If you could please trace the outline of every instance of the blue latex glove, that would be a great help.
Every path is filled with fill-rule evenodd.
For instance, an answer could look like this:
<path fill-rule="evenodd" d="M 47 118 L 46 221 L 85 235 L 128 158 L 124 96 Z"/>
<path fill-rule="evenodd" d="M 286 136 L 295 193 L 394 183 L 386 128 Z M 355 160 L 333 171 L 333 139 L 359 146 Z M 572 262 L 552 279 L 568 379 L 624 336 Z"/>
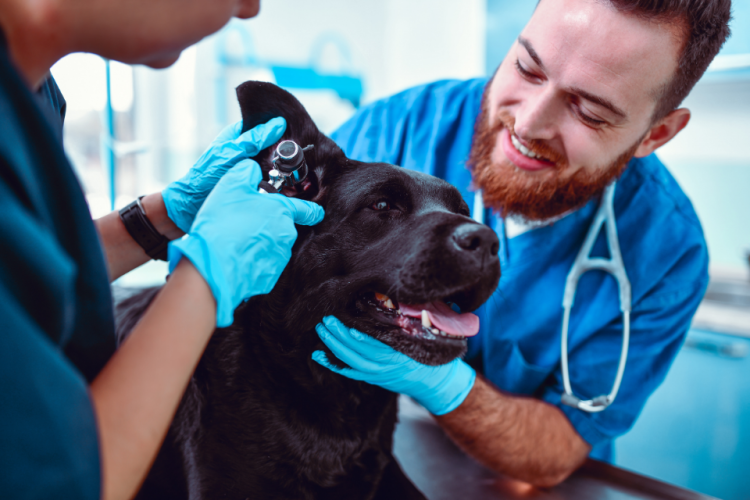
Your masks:
<path fill-rule="evenodd" d="M 377 385 L 391 391 L 409 395 L 435 415 L 442 415 L 452 411 L 464 401 L 474 384 L 476 376 L 475 370 L 459 358 L 444 365 L 430 366 L 422 364 L 368 335 L 347 327 L 336 318 L 328 315 L 316 328 L 319 337 L 330 348 L 334 355 L 352 368 L 339 368 L 331 364 L 323 351 L 315 351 L 312 356 L 315 361 L 333 371 L 349 378 Z"/>
<path fill-rule="evenodd" d="M 284 118 L 278 117 L 241 134 L 242 122 L 240 121 L 224 129 L 184 177 L 168 185 L 162 193 L 168 216 L 183 232 L 189 232 L 197 212 L 212 189 L 228 170 L 242 160 L 256 155 L 262 150 L 278 141 L 284 133 L 286 126 Z"/>
<path fill-rule="evenodd" d="M 240 162 L 226 173 L 216 185 L 198 212 L 189 234 L 181 239 L 171 242 L 169 246 L 170 273 L 184 255 L 190 260 L 210 286 L 217 304 L 217 326 L 222 327 L 232 324 L 234 310 L 243 301 L 253 296 L 268 293 L 274 286 L 291 256 L 291 250 L 297 236 L 294 224 L 315 225 L 324 218 L 324 210 L 317 204 L 276 194 L 259 193 L 257 189 L 262 177 L 260 166 L 254 161 L 247 159 Z"/>

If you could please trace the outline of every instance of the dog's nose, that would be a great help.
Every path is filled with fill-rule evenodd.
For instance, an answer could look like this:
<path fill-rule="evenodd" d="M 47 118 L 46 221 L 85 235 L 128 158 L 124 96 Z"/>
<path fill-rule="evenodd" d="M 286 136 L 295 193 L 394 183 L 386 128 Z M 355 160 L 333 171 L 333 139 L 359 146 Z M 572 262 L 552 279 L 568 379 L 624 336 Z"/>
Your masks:
<path fill-rule="evenodd" d="M 474 252 L 482 254 L 497 255 L 499 248 L 499 241 L 497 236 L 493 230 L 484 225 L 472 223 L 466 223 L 457 227 L 452 234 L 452 240 L 458 250 L 463 251 Z"/>

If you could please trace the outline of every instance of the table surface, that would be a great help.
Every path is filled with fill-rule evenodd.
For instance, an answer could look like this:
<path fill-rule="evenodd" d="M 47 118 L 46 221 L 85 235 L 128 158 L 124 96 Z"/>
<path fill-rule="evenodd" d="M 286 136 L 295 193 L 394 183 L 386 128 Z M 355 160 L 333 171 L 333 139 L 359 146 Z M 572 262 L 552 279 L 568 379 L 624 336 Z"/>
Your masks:
<path fill-rule="evenodd" d="M 402 397 L 400 401 L 399 423 L 394 436 L 394 449 L 396 457 L 411 480 L 430 500 L 443 500 L 470 499 L 474 500 L 507 499 L 519 499 L 560 500 L 567 499 L 586 500 L 590 499 L 623 500 L 643 499 L 648 500 L 716 500 L 711 497 L 687 490 L 594 460 L 589 460 L 567 480 L 552 489 L 540 489 L 499 475 L 480 465 L 466 455 L 449 439 L 426 411 L 407 398 Z"/>

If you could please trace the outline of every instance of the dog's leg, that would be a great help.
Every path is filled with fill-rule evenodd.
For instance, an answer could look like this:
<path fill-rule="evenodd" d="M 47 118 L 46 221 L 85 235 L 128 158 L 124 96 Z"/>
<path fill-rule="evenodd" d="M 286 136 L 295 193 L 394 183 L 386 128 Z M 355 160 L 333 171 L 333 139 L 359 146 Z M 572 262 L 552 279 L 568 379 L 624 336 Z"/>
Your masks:
<path fill-rule="evenodd" d="M 152 287 L 139 292 L 116 304 L 115 306 L 116 339 L 119 346 L 130 333 L 148 308 L 162 287 Z"/>
<path fill-rule="evenodd" d="M 426 498 L 404 473 L 395 458 L 391 457 L 389 462 L 385 469 L 380 483 L 373 499 L 374 500 L 426 500 Z"/>

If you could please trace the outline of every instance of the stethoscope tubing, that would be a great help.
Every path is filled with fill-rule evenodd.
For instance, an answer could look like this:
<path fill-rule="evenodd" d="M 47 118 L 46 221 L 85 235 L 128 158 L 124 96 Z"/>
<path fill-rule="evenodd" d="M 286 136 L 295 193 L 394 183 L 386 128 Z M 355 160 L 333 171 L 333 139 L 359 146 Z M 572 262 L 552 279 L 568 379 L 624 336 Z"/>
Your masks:
<path fill-rule="evenodd" d="M 582 246 L 566 279 L 563 301 L 563 318 L 561 340 L 561 369 L 563 377 L 564 392 L 561 396 L 562 403 L 589 413 L 601 412 L 613 403 L 620 388 L 626 364 L 630 337 L 630 318 L 632 294 L 631 285 L 626 273 L 619 243 L 614 210 L 615 181 L 605 188 L 599 207 Z M 620 308 L 623 318 L 623 337 L 619 362 L 612 388 L 609 394 L 583 400 L 574 395 L 570 381 L 568 353 L 569 321 L 579 279 L 586 271 L 597 270 L 611 273 L 618 283 Z M 605 233 L 610 255 L 609 259 L 589 257 L 603 224 L 605 228 Z"/>
<path fill-rule="evenodd" d="M 630 335 L 630 318 L 632 295 L 631 285 L 626 272 L 620 248 L 614 212 L 614 197 L 616 181 L 605 187 L 599 207 L 582 246 L 567 277 L 562 304 L 563 312 L 561 343 L 561 366 L 564 390 L 561 396 L 561 403 L 591 413 L 601 412 L 613 403 L 619 391 L 624 374 L 629 347 Z M 570 373 L 568 355 L 569 321 L 578 283 L 581 276 L 589 270 L 599 270 L 612 274 L 618 283 L 619 299 L 623 320 L 623 333 L 621 351 L 616 374 L 610 393 L 585 400 L 574 395 L 570 381 Z M 600 231 L 603 224 L 610 253 L 610 259 L 589 257 Z M 481 189 L 475 193 L 473 212 L 474 221 L 484 224 L 484 207 Z"/>

